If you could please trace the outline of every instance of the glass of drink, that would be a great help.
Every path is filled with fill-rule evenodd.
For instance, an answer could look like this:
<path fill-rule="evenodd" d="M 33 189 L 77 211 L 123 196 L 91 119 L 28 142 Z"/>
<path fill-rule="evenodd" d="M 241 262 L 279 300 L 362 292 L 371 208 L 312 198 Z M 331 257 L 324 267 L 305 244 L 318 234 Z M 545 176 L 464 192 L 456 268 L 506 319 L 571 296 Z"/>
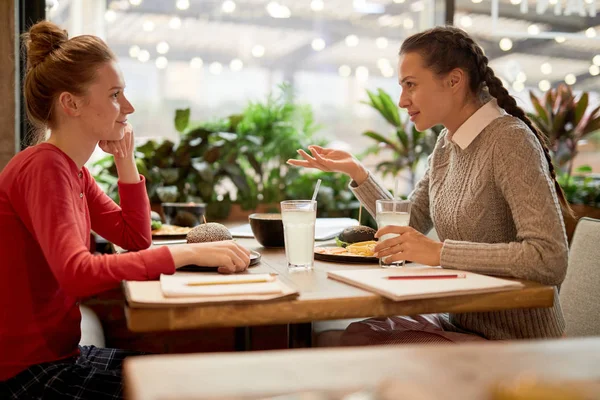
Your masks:
<path fill-rule="evenodd" d="M 389 225 L 396 226 L 408 226 L 410 219 L 410 210 L 411 204 L 409 200 L 376 200 L 376 219 L 379 229 Z M 380 258 L 379 261 L 380 266 L 384 268 L 399 267 L 404 266 L 404 260 L 391 262 L 386 261 L 387 258 Z M 379 241 L 383 241 L 400 235 L 396 234 L 387 234 L 379 238 Z"/>
<path fill-rule="evenodd" d="M 284 230 L 285 252 L 289 269 L 309 269 L 313 267 L 314 263 L 314 245 L 316 214 L 317 202 L 312 200 L 290 200 L 281 202 L 281 211 Z"/>

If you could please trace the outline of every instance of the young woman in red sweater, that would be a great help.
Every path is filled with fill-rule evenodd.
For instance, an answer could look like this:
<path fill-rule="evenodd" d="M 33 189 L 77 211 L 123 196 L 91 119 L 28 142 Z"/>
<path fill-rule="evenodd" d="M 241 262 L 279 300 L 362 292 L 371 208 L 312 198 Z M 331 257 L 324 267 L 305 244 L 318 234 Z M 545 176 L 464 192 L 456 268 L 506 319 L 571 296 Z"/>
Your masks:
<path fill-rule="evenodd" d="M 173 274 L 176 268 L 189 264 L 216 266 L 221 273 L 243 272 L 249 266 L 249 251 L 232 241 L 146 249 L 151 245 L 150 210 L 144 179 L 138 172 L 134 158 L 134 135 L 126 117 L 135 110 L 124 95 L 125 84 L 114 55 L 102 40 L 94 36 L 80 36 L 69 39 L 65 31 L 50 22 L 34 24 L 24 38 L 28 58 L 24 89 L 28 118 L 42 135 L 50 132 L 49 139 L 17 154 L 0 174 L 0 357 L 0 399 L 76 398 L 112 399 L 121 397 L 120 367 L 126 353 L 120 350 L 79 347 L 80 323 L 79 299 L 116 287 L 123 280 L 141 280 L 156 279 L 162 274 Z M 106 152 L 114 155 L 119 177 L 120 206 L 101 191 L 84 165 L 98 144 Z M 94 255 L 89 252 L 90 229 L 118 245 L 129 250 L 140 250 L 118 255 Z"/>

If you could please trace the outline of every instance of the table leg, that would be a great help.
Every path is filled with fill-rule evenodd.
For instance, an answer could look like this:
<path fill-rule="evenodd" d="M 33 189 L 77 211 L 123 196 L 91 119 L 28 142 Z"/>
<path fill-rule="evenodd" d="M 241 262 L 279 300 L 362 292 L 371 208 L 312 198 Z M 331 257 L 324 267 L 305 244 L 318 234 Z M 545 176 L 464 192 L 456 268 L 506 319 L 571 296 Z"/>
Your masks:
<path fill-rule="evenodd" d="M 235 327 L 235 351 L 249 351 L 252 349 L 251 338 L 251 327 Z"/>
<path fill-rule="evenodd" d="M 307 348 L 312 347 L 312 323 L 311 322 L 307 323 L 289 324 L 288 327 L 288 348 Z"/>

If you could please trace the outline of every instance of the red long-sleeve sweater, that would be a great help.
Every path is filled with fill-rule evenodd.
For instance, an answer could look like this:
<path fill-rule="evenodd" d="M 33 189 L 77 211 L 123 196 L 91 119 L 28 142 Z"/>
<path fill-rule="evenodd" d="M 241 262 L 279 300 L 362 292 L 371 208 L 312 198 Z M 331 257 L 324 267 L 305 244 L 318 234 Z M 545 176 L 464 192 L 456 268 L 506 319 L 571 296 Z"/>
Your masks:
<path fill-rule="evenodd" d="M 116 255 L 94 255 L 89 252 L 90 229 L 112 242 L 128 250 L 142 250 L 150 246 L 151 240 L 149 203 L 143 178 L 138 184 L 119 184 L 121 204 L 117 205 L 100 189 L 86 168 L 79 169 L 69 157 L 55 146 L 45 143 L 27 149 L 17 154 L 0 174 L 0 381 L 9 379 L 32 365 L 77 356 L 81 332 L 78 299 L 116 287 L 123 280 L 145 280 L 158 278 L 161 273 L 173 273 L 175 269 L 172 257 L 168 249 L 164 247 Z"/>

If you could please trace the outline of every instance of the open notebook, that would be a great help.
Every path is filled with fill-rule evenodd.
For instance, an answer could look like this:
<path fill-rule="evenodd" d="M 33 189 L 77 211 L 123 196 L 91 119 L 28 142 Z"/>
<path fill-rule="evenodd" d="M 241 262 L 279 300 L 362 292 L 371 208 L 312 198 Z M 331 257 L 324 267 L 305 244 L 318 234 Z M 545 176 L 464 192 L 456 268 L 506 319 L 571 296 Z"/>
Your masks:
<path fill-rule="evenodd" d="M 523 283 L 472 273 L 463 271 L 426 267 L 411 267 L 411 268 L 355 270 L 337 271 L 328 271 L 328 277 L 378 294 L 395 301 L 430 298 L 446 296 L 483 293 L 517 289 L 523 287 Z M 432 275 L 460 275 L 456 278 L 428 278 Z M 408 277 L 412 279 L 387 279 L 391 277 Z"/>
<path fill-rule="evenodd" d="M 153 308 L 181 306 L 187 306 L 195 304 L 228 303 L 242 303 L 293 299 L 298 296 L 298 291 L 286 285 L 279 279 L 274 280 L 271 285 L 262 287 L 253 285 L 263 285 L 263 283 L 233 284 L 198 286 L 189 286 L 187 283 L 213 279 L 226 280 L 260 276 L 270 274 L 254 274 L 220 275 L 215 273 L 177 272 L 173 275 L 162 275 L 160 281 L 124 281 L 123 285 L 128 305 L 137 308 Z"/>
<path fill-rule="evenodd" d="M 359 225 L 358 220 L 349 218 L 317 218 L 315 225 L 315 240 L 329 240 L 334 238 L 340 234 L 346 228 Z M 230 231 L 233 237 L 244 238 L 253 238 L 254 236 L 249 224 L 245 224 L 234 228 L 231 228 Z"/>

